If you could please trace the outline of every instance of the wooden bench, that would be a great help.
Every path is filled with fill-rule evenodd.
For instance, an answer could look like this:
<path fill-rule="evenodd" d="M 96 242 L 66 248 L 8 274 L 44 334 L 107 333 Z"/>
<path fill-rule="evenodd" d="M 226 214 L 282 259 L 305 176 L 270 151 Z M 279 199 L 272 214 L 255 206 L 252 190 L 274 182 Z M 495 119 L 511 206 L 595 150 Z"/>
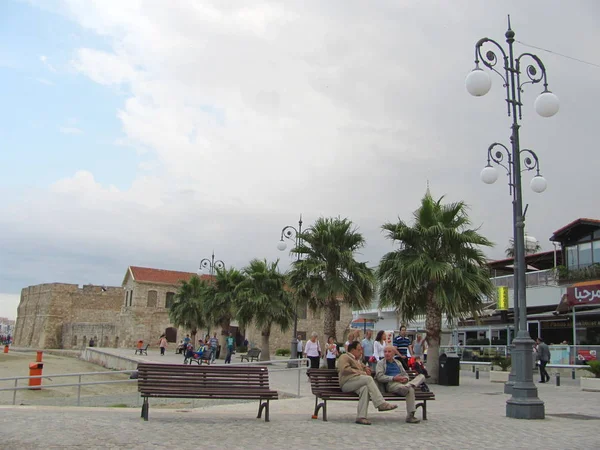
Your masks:
<path fill-rule="evenodd" d="M 314 419 L 318 418 L 319 409 L 323 411 L 323 421 L 327 421 L 327 401 L 359 401 L 359 395 L 353 392 L 346 393 L 342 391 L 339 385 L 338 370 L 322 369 L 309 369 L 307 372 L 310 380 L 312 393 L 315 395 L 315 407 L 313 417 Z M 416 403 L 416 407 L 422 409 L 422 416 L 423 420 L 427 420 L 427 401 L 435 400 L 435 395 L 431 392 L 424 392 L 415 390 Z M 407 398 L 391 393 L 381 393 L 386 401 L 405 401 Z M 409 374 L 413 379 L 415 374 Z"/>
<path fill-rule="evenodd" d="M 261 418 L 264 409 L 265 415 L 265 421 L 269 422 L 269 401 L 278 399 L 278 392 L 269 388 L 269 376 L 267 367 L 261 366 L 202 366 L 138 363 L 138 390 L 143 400 L 141 417 L 148 422 L 149 402 L 149 397 L 162 398 L 226 399 L 251 400 L 259 400 L 259 406 L 257 418 Z"/>
<path fill-rule="evenodd" d="M 212 353 L 213 353 L 212 349 L 209 351 L 204 351 L 198 358 L 192 357 L 189 358 L 185 356 L 183 364 L 190 364 L 194 362 L 199 365 L 201 365 L 204 363 L 210 365 L 212 360 Z"/>
<path fill-rule="evenodd" d="M 140 355 L 144 354 L 145 355 L 147 356 L 147 352 L 149 345 L 150 344 L 146 344 L 144 347 L 136 348 L 135 351 L 135 355 L 139 354 Z"/>
<path fill-rule="evenodd" d="M 245 360 L 249 361 L 247 362 L 252 362 L 256 359 L 258 362 L 261 353 L 261 349 L 255 348 L 251 348 L 246 354 L 240 355 L 241 361 L 242 363 Z"/>

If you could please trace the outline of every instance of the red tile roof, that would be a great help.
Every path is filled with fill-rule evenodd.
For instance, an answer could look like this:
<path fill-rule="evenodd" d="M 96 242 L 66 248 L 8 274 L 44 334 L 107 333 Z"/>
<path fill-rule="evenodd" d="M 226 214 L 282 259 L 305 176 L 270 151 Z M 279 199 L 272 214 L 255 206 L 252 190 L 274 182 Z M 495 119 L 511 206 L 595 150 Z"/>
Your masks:
<path fill-rule="evenodd" d="M 196 275 L 195 273 L 149 268 L 133 266 L 130 266 L 129 269 L 135 281 L 138 282 L 154 283 L 175 285 L 180 283 L 182 281 L 188 281 L 192 276 Z M 214 276 L 208 275 L 201 275 L 200 279 L 210 279 Z"/>
<path fill-rule="evenodd" d="M 577 225 L 583 224 L 586 225 L 596 225 L 600 226 L 600 220 L 595 219 L 583 218 L 579 218 L 564 226 L 558 230 L 554 232 L 550 240 L 551 241 L 555 240 L 562 234 Z"/>

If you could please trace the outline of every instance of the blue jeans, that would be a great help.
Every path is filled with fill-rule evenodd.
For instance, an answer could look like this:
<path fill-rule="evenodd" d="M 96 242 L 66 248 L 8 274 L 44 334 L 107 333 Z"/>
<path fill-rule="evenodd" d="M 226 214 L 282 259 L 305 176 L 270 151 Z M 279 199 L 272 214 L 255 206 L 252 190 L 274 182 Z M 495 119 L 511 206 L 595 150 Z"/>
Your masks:
<path fill-rule="evenodd" d="M 225 363 L 231 363 L 231 359 L 233 352 L 233 348 L 232 346 L 228 346 L 227 349 L 227 353 L 224 364 Z"/>

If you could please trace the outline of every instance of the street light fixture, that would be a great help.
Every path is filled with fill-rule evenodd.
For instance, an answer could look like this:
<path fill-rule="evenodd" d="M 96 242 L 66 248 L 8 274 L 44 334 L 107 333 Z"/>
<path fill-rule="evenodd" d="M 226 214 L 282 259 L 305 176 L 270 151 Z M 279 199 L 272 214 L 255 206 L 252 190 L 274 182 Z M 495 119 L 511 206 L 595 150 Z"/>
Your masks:
<path fill-rule="evenodd" d="M 215 269 L 225 269 L 225 263 L 221 260 L 215 260 L 214 250 L 212 253 L 211 259 L 204 258 L 200 262 L 199 268 L 197 272 L 198 276 L 202 274 L 203 270 L 209 269 L 210 276 L 214 274 Z"/>
<path fill-rule="evenodd" d="M 288 247 L 284 239 L 285 238 L 294 241 L 296 249 L 301 243 L 302 223 L 303 225 L 302 216 L 301 214 L 300 216 L 297 228 L 290 225 L 284 227 L 281 232 L 281 236 L 280 240 L 277 244 L 277 248 L 279 251 L 283 251 Z M 296 295 L 294 310 L 294 316 L 293 335 L 291 343 L 291 355 L 290 359 L 294 360 L 298 358 L 297 345 L 298 342 L 297 337 L 298 313 L 298 298 Z M 296 259 L 300 260 L 300 254 L 298 254 Z"/>
<path fill-rule="evenodd" d="M 506 417 L 526 419 L 543 419 L 545 415 L 544 402 L 538 398 L 537 388 L 533 382 L 532 340 L 527 327 L 525 244 L 524 230 L 526 207 L 523 211 L 521 184 L 521 172 L 536 170 L 530 186 L 534 192 L 541 193 L 546 189 L 547 183 L 540 173 L 538 156 L 532 151 L 527 149 L 520 150 L 519 135 L 522 102 L 521 95 L 526 84 L 543 83 L 544 89 L 535 102 L 535 110 L 541 117 L 551 117 L 559 111 L 558 98 L 548 90 L 546 68 L 539 57 L 527 52 L 515 57 L 513 48 L 515 32 L 510 28 L 510 15 L 508 21 L 508 29 L 505 34 L 508 50 L 508 54 L 498 42 L 488 38 L 481 38 L 475 45 L 475 69 L 466 77 L 466 87 L 469 93 L 475 96 L 485 95 L 491 89 L 491 80 L 488 73 L 480 67 L 480 63 L 500 76 L 506 89 L 507 115 L 512 118 L 511 149 L 499 143 L 492 144 L 488 149 L 488 163 L 481 173 L 481 178 L 484 183 L 491 184 L 497 180 L 498 174 L 492 163 L 505 168 L 509 179 L 509 191 L 513 198 L 513 225 L 515 252 L 514 267 L 514 302 L 516 338 L 512 341 L 514 348 L 512 354 L 514 377 L 512 385 L 508 383 L 506 392 L 512 395 L 507 402 Z M 484 52 L 483 47 L 492 44 L 502 56 L 501 61 L 497 56 L 494 49 Z M 526 64 L 524 72 L 527 78 L 522 80 L 521 63 Z"/>

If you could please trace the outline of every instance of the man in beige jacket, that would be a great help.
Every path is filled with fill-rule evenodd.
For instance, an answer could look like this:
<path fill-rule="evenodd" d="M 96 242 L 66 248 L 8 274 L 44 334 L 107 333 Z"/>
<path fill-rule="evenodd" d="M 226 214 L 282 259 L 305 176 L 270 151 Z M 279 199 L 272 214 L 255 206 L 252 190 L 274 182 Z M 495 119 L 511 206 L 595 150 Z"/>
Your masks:
<path fill-rule="evenodd" d="M 362 348 L 360 342 L 355 341 L 348 344 L 348 351 L 340 357 L 338 361 L 339 381 L 342 392 L 356 392 L 359 396 L 359 401 L 357 409 L 357 416 L 356 423 L 364 425 L 369 425 L 372 423 L 367 419 L 368 405 L 370 397 L 374 406 L 380 411 L 390 411 L 398 407 L 385 401 L 375 381 L 372 377 L 370 368 L 366 367 L 361 361 L 362 355 Z"/>
<path fill-rule="evenodd" d="M 384 347 L 384 359 L 380 360 L 377 365 L 375 377 L 377 381 L 386 385 L 387 391 L 406 397 L 407 416 L 406 423 L 418 423 L 421 421 L 415 417 L 415 388 L 424 383 L 425 379 L 424 375 L 418 375 L 411 381 L 402 364 L 393 358 L 399 351 L 392 345 Z"/>

